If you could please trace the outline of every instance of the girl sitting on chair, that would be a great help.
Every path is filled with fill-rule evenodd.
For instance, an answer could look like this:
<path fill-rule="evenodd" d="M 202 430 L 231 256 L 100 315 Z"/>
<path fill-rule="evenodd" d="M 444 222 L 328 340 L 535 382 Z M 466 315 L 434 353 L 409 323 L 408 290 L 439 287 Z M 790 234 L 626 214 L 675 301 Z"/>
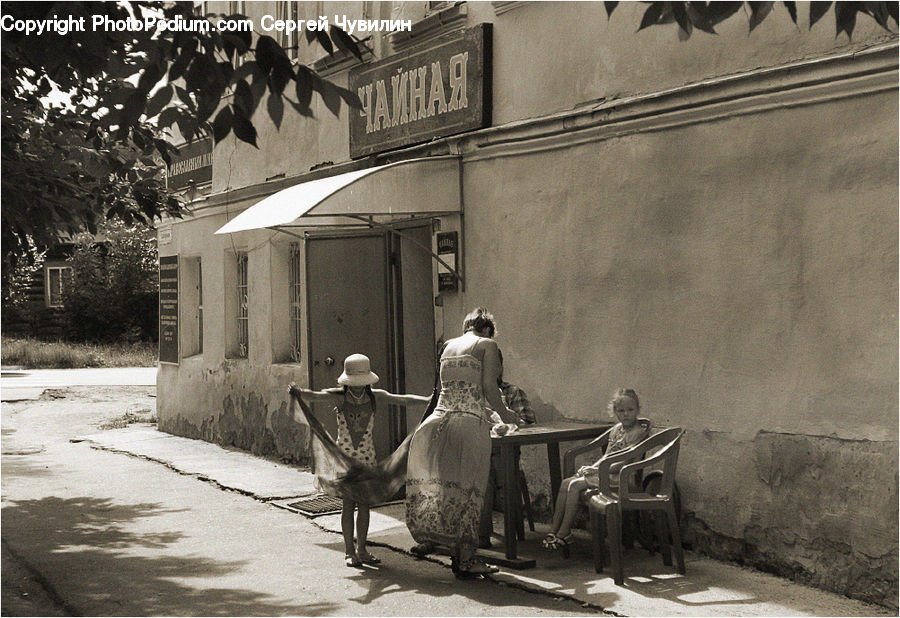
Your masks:
<path fill-rule="evenodd" d="M 575 475 L 562 481 L 556 503 L 550 532 L 542 542 L 543 547 L 553 550 L 558 549 L 566 550 L 571 537 L 571 527 L 575 517 L 581 494 L 587 490 L 596 490 L 599 486 L 598 467 L 605 457 L 636 445 L 645 439 L 650 435 L 650 423 L 645 419 L 637 420 L 640 409 L 638 397 L 634 390 L 620 388 L 614 394 L 608 405 L 608 412 L 619 421 L 610 429 L 608 445 L 603 456 L 591 466 L 582 466 Z M 622 464 L 615 463 L 610 468 L 610 476 L 617 476 Z M 618 485 L 616 480 L 613 485 Z"/>

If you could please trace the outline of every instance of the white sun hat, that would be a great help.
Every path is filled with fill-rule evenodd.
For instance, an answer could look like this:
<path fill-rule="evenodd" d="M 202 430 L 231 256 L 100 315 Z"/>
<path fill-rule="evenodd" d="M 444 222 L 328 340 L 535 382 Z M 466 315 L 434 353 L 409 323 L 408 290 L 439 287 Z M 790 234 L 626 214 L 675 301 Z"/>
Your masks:
<path fill-rule="evenodd" d="M 344 371 L 337 380 L 338 384 L 349 386 L 362 386 L 374 384 L 379 380 L 378 376 L 370 370 L 370 359 L 366 356 L 362 354 L 352 354 L 345 359 L 344 364 Z"/>

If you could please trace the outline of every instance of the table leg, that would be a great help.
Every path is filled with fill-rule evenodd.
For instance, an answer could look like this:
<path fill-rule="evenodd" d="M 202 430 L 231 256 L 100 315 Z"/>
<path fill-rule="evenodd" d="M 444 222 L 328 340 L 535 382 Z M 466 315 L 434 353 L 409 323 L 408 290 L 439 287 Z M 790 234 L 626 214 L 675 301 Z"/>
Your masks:
<path fill-rule="evenodd" d="M 503 470 L 504 486 L 504 528 L 505 554 L 507 559 L 515 559 L 517 555 L 517 535 L 515 493 L 514 488 L 518 486 L 515 471 L 514 445 L 502 445 L 501 450 L 501 465 Z"/>
<path fill-rule="evenodd" d="M 554 504 L 558 495 L 561 482 L 561 469 L 559 447 L 559 442 L 547 442 L 548 459 L 551 488 L 550 505 Z"/>

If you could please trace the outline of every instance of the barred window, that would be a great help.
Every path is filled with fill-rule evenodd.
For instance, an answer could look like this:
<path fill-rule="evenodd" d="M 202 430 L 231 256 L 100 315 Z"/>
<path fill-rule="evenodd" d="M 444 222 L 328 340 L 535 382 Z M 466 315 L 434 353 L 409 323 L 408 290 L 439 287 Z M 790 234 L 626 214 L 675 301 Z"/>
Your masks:
<path fill-rule="evenodd" d="M 284 31 L 278 32 L 278 41 L 286 53 L 288 58 L 293 60 L 299 57 L 299 33 L 296 29 L 291 32 Z M 283 20 L 288 20 L 296 22 L 299 18 L 299 11 L 298 2 L 290 1 L 279 1 L 276 5 L 276 19 Z"/>
<path fill-rule="evenodd" d="M 236 290 L 238 303 L 237 320 L 237 356 L 244 358 L 248 356 L 249 343 L 248 338 L 248 260 L 246 252 L 241 252 L 236 254 L 237 278 Z"/>
<path fill-rule="evenodd" d="M 189 357 L 203 353 L 203 312 L 202 289 L 202 273 L 201 258 L 183 256 L 179 263 L 181 282 L 181 294 L 184 298 L 179 298 L 181 309 L 181 316 L 183 327 L 180 328 L 182 340 L 181 348 L 183 357 Z"/>
<path fill-rule="evenodd" d="M 63 293 L 67 280 L 71 275 L 71 267 L 65 266 L 48 266 L 46 269 L 46 277 L 45 281 L 46 291 L 46 295 L 45 299 L 47 307 L 58 308 L 63 307 Z"/>
<path fill-rule="evenodd" d="M 302 357 L 301 348 L 302 344 L 301 337 L 301 318 L 302 314 L 301 307 L 301 287 L 302 283 L 301 272 L 301 251 L 299 243 L 290 243 L 290 277 L 289 281 L 290 293 L 290 315 L 291 349 L 290 354 L 293 361 L 299 363 Z"/>
<path fill-rule="evenodd" d="M 238 14 L 246 16 L 245 7 L 245 0 L 229 0 L 228 7 L 229 15 L 233 15 Z M 235 69 L 241 66 L 245 60 L 245 56 L 240 56 L 236 51 L 232 59 L 231 59 Z"/>
<path fill-rule="evenodd" d="M 197 287 L 198 301 L 197 305 L 198 327 L 198 354 L 202 354 L 203 350 L 203 298 L 202 275 L 202 263 L 200 258 L 197 258 Z"/>

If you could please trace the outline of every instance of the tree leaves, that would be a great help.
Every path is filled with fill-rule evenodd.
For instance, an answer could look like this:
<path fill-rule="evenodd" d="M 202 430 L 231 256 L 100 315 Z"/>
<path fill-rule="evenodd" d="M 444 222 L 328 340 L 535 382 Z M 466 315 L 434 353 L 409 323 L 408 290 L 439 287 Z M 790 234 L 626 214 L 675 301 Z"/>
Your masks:
<path fill-rule="evenodd" d="M 233 130 L 236 137 L 241 140 L 252 145 L 258 149 L 257 141 L 257 131 L 251 122 L 239 113 L 235 113 L 233 116 Z"/>
<path fill-rule="evenodd" d="M 284 111 L 284 106 L 281 94 L 271 93 L 267 100 L 267 111 L 269 116 L 276 128 L 280 130 L 282 120 Z"/>
<path fill-rule="evenodd" d="M 680 2 L 672 2 L 670 6 L 671 6 L 672 13 L 676 21 L 687 37 L 692 33 L 693 27 L 691 19 L 688 16 L 684 3 Z"/>
<path fill-rule="evenodd" d="M 233 124 L 233 119 L 234 115 L 231 106 L 225 106 L 220 110 L 212 124 L 212 129 L 214 141 L 217 144 L 231 132 Z"/>
<path fill-rule="evenodd" d="M 848 38 L 852 38 L 852 32 L 855 26 L 857 8 L 856 3 L 846 2 L 836 2 L 835 7 L 836 36 L 838 36 L 843 32 L 847 33 Z"/>
<path fill-rule="evenodd" d="M 814 1 L 810 2 L 809 25 L 810 29 L 819 19 L 825 15 L 833 2 L 827 1 Z"/>
<path fill-rule="evenodd" d="M 277 58 L 280 56 L 286 57 L 285 53 L 278 43 L 271 37 L 264 35 L 258 38 L 255 55 L 256 61 L 263 74 L 267 76 L 275 66 Z"/>
<path fill-rule="evenodd" d="M 280 98 L 284 91 L 287 84 L 294 77 L 292 65 L 286 57 L 280 56 L 276 60 L 275 64 L 269 77 L 269 88 L 272 93 Z"/>
<path fill-rule="evenodd" d="M 644 14 L 638 29 L 638 31 L 642 30 L 648 27 L 662 23 L 662 17 L 666 11 L 670 10 L 669 3 L 667 2 L 651 2 Z"/>
<path fill-rule="evenodd" d="M 234 101 L 235 111 L 240 114 L 249 118 L 252 114 L 255 108 L 253 93 L 246 81 L 242 79 L 236 85 L 234 93 Z"/>
<path fill-rule="evenodd" d="M 158 90 L 149 101 L 143 114 L 148 118 L 152 118 L 158 115 L 164 107 L 168 105 L 172 98 L 174 90 L 171 84 L 166 84 Z"/>
<path fill-rule="evenodd" d="M 797 24 L 797 14 L 796 3 L 793 1 L 784 0 L 783 4 L 788 12 L 792 20 L 795 25 Z"/>
<path fill-rule="evenodd" d="M 708 2 L 648 2 L 638 29 L 639 31 L 650 27 L 674 22 L 678 24 L 680 40 L 685 40 L 689 38 L 694 27 L 710 34 L 715 34 L 714 26 L 729 18 L 740 10 L 744 3 L 720 1 Z M 898 2 L 825 2 L 815 1 L 809 3 L 809 26 L 811 27 L 821 19 L 834 4 L 837 37 L 844 31 L 850 38 L 856 25 L 857 12 L 867 14 L 883 29 L 890 31 L 889 19 L 893 18 L 895 26 L 897 24 Z M 753 31 L 772 14 L 775 2 L 747 2 L 749 9 L 749 31 Z M 797 24 L 798 17 L 796 3 L 791 0 L 783 3 L 793 23 Z M 607 7 L 607 12 L 610 16 L 615 6 Z M 618 3 L 605 3 L 614 5 Z"/>
<path fill-rule="evenodd" d="M 307 68 L 303 66 L 299 66 L 295 77 L 296 81 L 295 92 L 297 99 L 297 104 L 301 110 L 308 110 L 311 100 L 313 88 L 313 73 Z"/>
<path fill-rule="evenodd" d="M 767 2 L 749 2 L 751 10 L 751 14 L 749 28 L 751 32 L 768 16 L 774 6 L 774 2 L 769 1 Z"/>
<path fill-rule="evenodd" d="M 330 55 L 334 56 L 334 50 L 331 39 L 325 31 L 316 29 L 315 30 L 307 29 L 306 32 L 306 38 L 308 43 L 311 43 L 316 40 Z"/>
<path fill-rule="evenodd" d="M 329 31 L 331 38 L 339 48 L 346 52 L 353 54 L 358 59 L 362 61 L 362 54 L 356 42 L 342 29 L 333 25 L 331 25 Z"/>

